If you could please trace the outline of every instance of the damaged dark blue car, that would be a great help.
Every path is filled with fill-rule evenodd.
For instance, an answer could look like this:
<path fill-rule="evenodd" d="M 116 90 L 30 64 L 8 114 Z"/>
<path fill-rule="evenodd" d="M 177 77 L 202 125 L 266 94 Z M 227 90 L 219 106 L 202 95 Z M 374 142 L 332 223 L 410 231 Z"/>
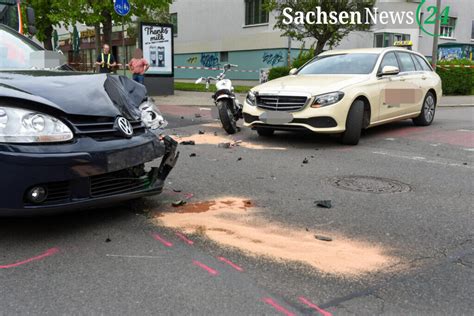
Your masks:
<path fill-rule="evenodd" d="M 11 216 L 35 214 L 45 214 L 92 207 L 106 206 L 112 203 L 158 194 L 162 191 L 165 180 L 177 161 L 177 144 L 170 136 L 158 137 L 159 132 L 165 127 L 166 122 L 152 100 L 148 98 L 145 87 L 122 76 L 100 74 L 94 75 L 75 72 L 59 63 L 55 66 L 54 53 L 45 51 L 39 46 L 12 30 L 0 25 L 0 216 Z M 161 166 L 149 169 L 145 164 L 162 157 Z"/>

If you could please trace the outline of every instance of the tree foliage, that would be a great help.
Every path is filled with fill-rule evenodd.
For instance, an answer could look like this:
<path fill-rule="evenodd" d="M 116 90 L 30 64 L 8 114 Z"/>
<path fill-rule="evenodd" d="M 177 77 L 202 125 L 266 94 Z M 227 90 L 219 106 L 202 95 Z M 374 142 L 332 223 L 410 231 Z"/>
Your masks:
<path fill-rule="evenodd" d="M 34 9 L 36 14 L 36 25 L 38 32 L 36 35 L 39 40 L 44 42 L 45 48 L 52 49 L 51 41 L 53 29 L 61 24 L 68 25 L 74 25 L 77 23 L 81 23 L 96 29 L 96 44 L 97 48 L 104 43 L 111 43 L 112 37 L 112 27 L 115 22 L 122 23 L 122 17 L 114 12 L 114 0 L 25 0 L 24 3 Z M 144 20 L 166 17 L 169 5 L 173 0 L 129 0 L 131 6 L 131 10 L 130 14 L 123 18 L 124 22 L 129 24 L 137 19 Z M 103 40 L 102 42 L 99 34 L 102 28 Z"/>
<path fill-rule="evenodd" d="M 67 10 L 68 6 L 68 0 L 26 0 L 22 2 L 27 6 L 32 7 L 35 11 L 36 20 L 35 24 L 37 31 L 36 38 L 43 43 L 45 48 L 49 50 L 53 50 L 51 38 L 55 26 L 59 26 L 61 22 L 66 22 L 70 20 L 70 11 Z"/>
<path fill-rule="evenodd" d="M 316 55 L 323 51 L 325 45 L 332 47 L 336 45 L 352 31 L 366 30 L 370 29 L 370 25 L 364 24 L 306 24 L 301 25 L 291 24 L 284 24 L 285 16 L 281 14 L 277 14 L 277 21 L 275 27 L 283 31 L 282 36 L 288 36 L 297 40 L 303 40 L 309 38 L 315 38 L 314 45 Z M 358 0 L 268 0 L 267 7 L 268 10 L 275 10 L 280 13 L 286 8 L 291 8 L 293 13 L 298 11 L 306 13 L 316 10 L 316 7 L 320 7 L 322 12 L 328 13 L 333 11 L 338 13 L 343 12 L 360 12 L 362 16 L 365 16 L 365 8 L 372 9 L 376 1 L 374 0 L 366 0 L 362 1 Z"/>

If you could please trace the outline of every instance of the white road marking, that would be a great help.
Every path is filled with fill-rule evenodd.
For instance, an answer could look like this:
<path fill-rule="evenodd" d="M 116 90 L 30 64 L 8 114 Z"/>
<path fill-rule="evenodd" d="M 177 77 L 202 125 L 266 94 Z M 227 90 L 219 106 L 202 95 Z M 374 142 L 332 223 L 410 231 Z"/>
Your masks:
<path fill-rule="evenodd" d="M 199 108 L 200 111 L 210 111 L 213 109 L 209 108 Z"/>
<path fill-rule="evenodd" d="M 451 163 L 446 161 L 438 160 L 428 159 L 424 157 L 416 156 L 410 156 L 394 154 L 386 152 L 373 152 L 373 154 L 375 154 L 387 156 L 397 158 L 406 159 L 416 161 L 421 161 L 426 163 L 442 165 L 447 166 L 458 167 L 462 167 L 470 169 L 474 169 L 474 167 L 472 166 L 466 165 L 459 163 Z"/>
<path fill-rule="evenodd" d="M 456 131 L 463 132 L 474 132 L 473 130 L 463 129 L 459 129 Z"/>
<path fill-rule="evenodd" d="M 385 138 L 386 141 L 395 141 L 395 138 Z"/>
<path fill-rule="evenodd" d="M 474 148 L 464 148 L 465 152 L 466 151 L 474 152 Z"/>

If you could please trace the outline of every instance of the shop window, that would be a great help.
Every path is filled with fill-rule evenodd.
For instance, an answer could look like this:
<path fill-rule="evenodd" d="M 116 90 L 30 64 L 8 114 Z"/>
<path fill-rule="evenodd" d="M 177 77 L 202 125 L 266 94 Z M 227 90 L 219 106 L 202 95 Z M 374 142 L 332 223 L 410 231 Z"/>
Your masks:
<path fill-rule="evenodd" d="M 440 33 L 441 37 L 450 38 L 454 38 L 455 36 L 455 30 L 456 22 L 456 18 L 450 17 L 448 19 L 448 23 L 440 26 Z"/>
<path fill-rule="evenodd" d="M 170 13 L 170 19 L 172 25 L 173 23 L 173 34 L 174 36 L 178 36 L 178 14 L 176 13 L 172 13 L 171 15 Z"/>
<path fill-rule="evenodd" d="M 245 25 L 251 25 L 268 23 L 269 19 L 269 15 L 268 11 L 264 9 L 265 0 L 245 0 Z"/>
<path fill-rule="evenodd" d="M 228 62 L 229 58 L 228 60 L 228 52 L 221 52 L 220 55 L 220 62 Z"/>
<path fill-rule="evenodd" d="M 406 41 L 410 40 L 410 35 L 408 34 L 396 33 L 376 33 L 374 39 L 374 47 L 389 47 L 394 46 L 395 41 Z"/>

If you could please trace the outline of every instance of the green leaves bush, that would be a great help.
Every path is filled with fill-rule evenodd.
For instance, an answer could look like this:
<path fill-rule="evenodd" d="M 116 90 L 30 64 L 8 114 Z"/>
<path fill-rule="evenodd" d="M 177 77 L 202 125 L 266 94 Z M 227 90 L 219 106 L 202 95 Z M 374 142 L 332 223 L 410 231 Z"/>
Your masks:
<path fill-rule="evenodd" d="M 275 79 L 289 75 L 290 68 L 286 66 L 281 66 L 279 67 L 274 67 L 270 69 L 268 79 L 271 80 Z"/>
<path fill-rule="evenodd" d="M 462 67 L 449 67 L 455 65 L 459 65 L 461 66 L 468 65 L 473 66 L 474 62 L 467 59 L 460 59 L 458 60 L 446 61 L 442 61 L 438 62 L 437 73 L 441 77 L 443 90 L 443 95 L 471 95 L 472 91 L 474 87 L 474 68 Z M 442 67 L 447 65 L 448 67 Z"/>

